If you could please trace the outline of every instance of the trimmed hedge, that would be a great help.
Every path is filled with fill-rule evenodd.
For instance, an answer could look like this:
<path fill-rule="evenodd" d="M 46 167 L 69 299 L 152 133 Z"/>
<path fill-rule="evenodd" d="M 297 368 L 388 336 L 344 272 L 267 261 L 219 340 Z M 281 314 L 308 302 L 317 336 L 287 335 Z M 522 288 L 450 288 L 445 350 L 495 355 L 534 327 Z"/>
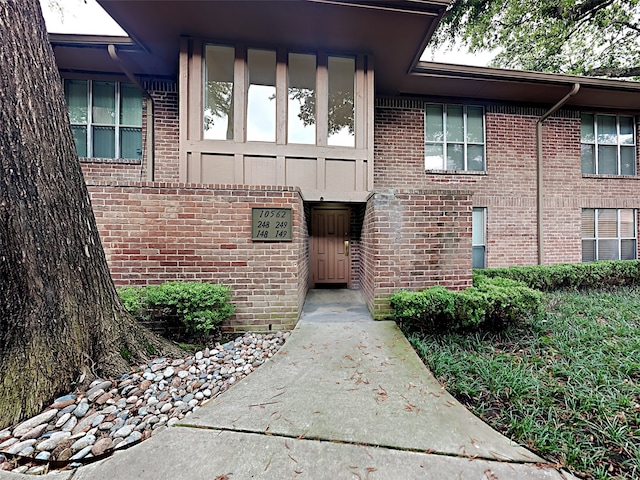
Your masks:
<path fill-rule="evenodd" d="M 527 287 L 524 283 L 504 278 L 491 278 L 478 276 L 473 287 L 459 292 L 448 291 L 444 287 L 436 286 L 422 292 L 399 291 L 390 296 L 390 303 L 394 310 L 394 318 L 411 329 L 424 330 L 459 330 L 498 329 L 510 324 L 521 318 L 543 315 L 544 309 L 544 294 Z"/>
<path fill-rule="evenodd" d="M 176 319 L 178 319 L 187 335 L 206 337 L 212 333 L 222 321 L 228 318 L 235 313 L 235 306 L 231 301 L 230 287 L 215 284 L 192 282 L 169 282 L 159 285 L 150 285 L 142 287 L 121 287 L 117 291 L 126 309 L 141 322 L 158 323 L 159 316 L 165 332 L 171 330 Z"/>
<path fill-rule="evenodd" d="M 597 288 L 607 286 L 627 286 L 640 285 L 640 261 L 634 260 L 626 260 L 624 261 L 602 261 L 574 264 L 564 264 L 537 266 L 498 268 L 478 270 L 474 270 L 474 286 L 482 277 L 497 278 L 506 278 L 522 282 L 531 288 L 546 292 L 561 289 L 578 289 Z"/>

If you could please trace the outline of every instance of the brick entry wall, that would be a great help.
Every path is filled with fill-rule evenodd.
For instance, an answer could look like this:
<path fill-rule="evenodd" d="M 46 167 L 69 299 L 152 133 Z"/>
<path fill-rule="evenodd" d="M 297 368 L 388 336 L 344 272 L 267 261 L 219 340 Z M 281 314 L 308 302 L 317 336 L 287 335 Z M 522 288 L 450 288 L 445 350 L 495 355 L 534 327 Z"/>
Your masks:
<path fill-rule="evenodd" d="M 151 284 L 177 280 L 205 281 L 230 285 L 233 290 L 233 300 L 236 304 L 236 315 L 222 327 L 226 331 L 290 329 L 296 324 L 309 284 L 308 244 L 307 229 L 302 200 L 298 189 L 283 187 L 253 187 L 222 185 L 207 186 L 178 184 L 142 183 L 88 184 L 94 212 L 113 279 L 117 286 Z M 252 242 L 251 237 L 251 207 L 278 207 L 293 208 L 293 242 Z"/>
<path fill-rule="evenodd" d="M 463 289 L 471 285 L 471 250 L 472 202 L 469 192 L 462 191 L 399 189 L 377 192 L 371 197 L 367 205 L 362 233 L 361 276 L 363 295 L 375 318 L 383 318 L 391 313 L 388 297 L 399 289 L 420 290 L 437 284 L 453 290 Z"/>

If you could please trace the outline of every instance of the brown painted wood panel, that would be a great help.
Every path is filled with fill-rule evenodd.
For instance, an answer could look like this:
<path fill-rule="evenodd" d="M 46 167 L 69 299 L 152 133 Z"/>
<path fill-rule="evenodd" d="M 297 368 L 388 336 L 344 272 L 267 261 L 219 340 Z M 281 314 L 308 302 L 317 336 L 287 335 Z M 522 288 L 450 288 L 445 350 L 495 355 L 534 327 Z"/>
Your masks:
<path fill-rule="evenodd" d="M 349 208 L 313 208 L 312 213 L 312 271 L 314 285 L 323 284 L 349 284 L 349 252 L 345 242 L 349 242 Z"/>

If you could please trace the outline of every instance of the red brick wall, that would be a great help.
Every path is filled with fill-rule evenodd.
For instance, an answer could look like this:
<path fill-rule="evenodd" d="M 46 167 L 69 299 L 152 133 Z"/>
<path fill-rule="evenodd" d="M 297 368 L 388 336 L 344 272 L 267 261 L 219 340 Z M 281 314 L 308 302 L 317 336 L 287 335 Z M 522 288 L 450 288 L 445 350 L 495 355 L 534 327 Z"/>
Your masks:
<path fill-rule="evenodd" d="M 116 285 L 141 285 L 176 280 L 191 280 L 221 283 L 232 286 L 237 314 L 223 326 L 227 330 L 263 330 L 292 328 L 298 317 L 308 286 L 308 243 L 302 201 L 297 189 L 280 187 L 204 186 L 177 184 L 114 184 L 89 185 L 93 207 L 112 276 Z M 251 208 L 259 206 L 293 208 L 294 238 L 293 242 L 252 242 L 251 237 Z"/>
<path fill-rule="evenodd" d="M 154 134 L 155 156 L 154 181 L 159 182 L 179 182 L 179 118 L 177 84 L 171 83 L 150 82 L 145 86 L 153 97 L 154 105 L 154 120 L 155 130 Z"/>
<path fill-rule="evenodd" d="M 366 204 L 362 226 L 360 248 L 360 286 L 363 298 L 370 311 L 376 316 L 376 311 L 381 308 L 375 304 L 375 292 L 376 288 L 375 281 L 375 272 L 378 259 L 375 254 L 377 246 L 377 238 L 375 232 L 375 211 L 373 203 L 374 197 L 371 197 Z"/>
<path fill-rule="evenodd" d="M 99 182 L 118 181 L 135 182 L 145 178 L 145 167 L 140 160 L 118 159 L 107 159 L 81 158 L 80 162 L 83 174 L 86 182 Z"/>
<path fill-rule="evenodd" d="M 368 202 L 362 234 L 362 286 L 365 298 L 376 319 L 390 314 L 388 298 L 392 293 L 400 289 L 420 290 L 437 284 L 453 290 L 463 289 L 471 285 L 471 254 L 471 226 L 472 201 L 468 192 L 461 191 L 396 189 L 395 191 L 377 192 Z"/>
<path fill-rule="evenodd" d="M 536 122 L 546 109 L 511 106 L 486 105 L 486 173 L 424 172 L 423 100 L 378 100 L 375 118 L 375 162 L 374 181 L 375 189 L 394 188 L 440 188 L 463 189 L 472 192 L 473 206 L 487 208 L 487 267 L 537 264 L 537 183 Z M 543 123 L 544 207 L 544 251 L 546 264 L 581 261 L 580 217 L 582 208 L 640 208 L 640 176 L 630 177 L 582 175 L 581 170 L 580 147 L 580 111 L 561 110 Z"/>

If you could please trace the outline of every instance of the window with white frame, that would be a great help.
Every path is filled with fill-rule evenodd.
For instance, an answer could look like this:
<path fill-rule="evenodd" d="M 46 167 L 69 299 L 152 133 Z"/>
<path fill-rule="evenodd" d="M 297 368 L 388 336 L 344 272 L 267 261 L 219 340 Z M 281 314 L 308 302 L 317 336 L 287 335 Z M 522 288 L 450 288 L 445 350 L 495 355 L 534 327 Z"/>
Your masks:
<path fill-rule="evenodd" d="M 582 209 L 582 261 L 586 262 L 598 260 L 626 260 L 637 259 L 637 211 L 633 209 Z"/>
<path fill-rule="evenodd" d="M 425 108 L 425 170 L 434 170 L 482 171 L 486 170 L 485 161 L 484 107 L 479 106 L 429 104 Z"/>
<path fill-rule="evenodd" d="M 486 208 L 482 208 L 474 207 L 472 214 L 472 268 L 486 268 Z"/>
<path fill-rule="evenodd" d="M 636 166 L 635 125 L 633 116 L 604 115 L 600 114 L 582 113 L 581 118 L 581 151 L 582 173 L 587 174 L 636 175 Z"/>
<path fill-rule="evenodd" d="M 75 80 L 65 79 L 64 88 L 71 128 L 79 157 L 141 159 L 142 155 L 142 95 L 135 85 L 109 81 Z"/>
<path fill-rule="evenodd" d="M 233 112 L 235 48 L 227 46 L 208 45 L 206 49 L 205 58 L 206 63 L 204 85 L 204 138 L 218 140 L 233 140 L 233 128 L 234 110 Z"/>
<path fill-rule="evenodd" d="M 234 78 L 234 62 L 245 56 L 239 54 L 235 47 L 206 44 L 205 48 L 204 89 L 204 139 L 223 140 L 233 140 L 234 100 L 234 91 L 246 88 L 246 110 L 245 121 L 247 141 L 276 142 L 276 128 L 280 121 L 286 122 L 286 141 L 290 144 L 316 144 L 319 138 L 323 138 L 328 146 L 355 147 L 355 78 L 356 64 L 355 57 L 345 56 L 323 56 L 305 53 L 288 53 L 286 58 L 287 74 L 286 88 L 287 108 L 286 118 L 279 119 L 276 104 L 279 85 L 277 71 L 278 54 L 275 50 L 247 49 L 246 62 L 248 77 L 246 85 L 236 85 L 238 80 Z M 317 126 L 318 107 L 321 101 L 326 117 L 326 124 Z M 318 75 L 321 57 L 325 74 Z"/>

